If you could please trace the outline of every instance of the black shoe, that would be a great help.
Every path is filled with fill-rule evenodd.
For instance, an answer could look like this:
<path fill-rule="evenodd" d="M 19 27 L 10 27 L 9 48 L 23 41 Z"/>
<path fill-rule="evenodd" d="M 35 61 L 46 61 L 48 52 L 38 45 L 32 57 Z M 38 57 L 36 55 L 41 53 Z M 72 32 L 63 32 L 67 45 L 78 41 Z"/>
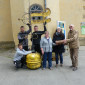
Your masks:
<path fill-rule="evenodd" d="M 22 66 L 23 69 L 27 69 L 27 66 L 25 65 Z"/>

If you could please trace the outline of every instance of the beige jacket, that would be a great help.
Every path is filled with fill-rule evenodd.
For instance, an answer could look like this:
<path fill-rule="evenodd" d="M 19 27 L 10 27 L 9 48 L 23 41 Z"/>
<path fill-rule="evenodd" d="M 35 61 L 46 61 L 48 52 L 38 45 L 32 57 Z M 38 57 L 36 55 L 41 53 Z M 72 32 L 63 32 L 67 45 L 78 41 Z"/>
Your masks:
<path fill-rule="evenodd" d="M 73 31 L 69 31 L 68 34 L 67 44 L 68 43 L 69 43 L 69 47 L 70 49 L 73 48 L 79 48 L 79 35 L 78 31 L 74 30 Z"/>

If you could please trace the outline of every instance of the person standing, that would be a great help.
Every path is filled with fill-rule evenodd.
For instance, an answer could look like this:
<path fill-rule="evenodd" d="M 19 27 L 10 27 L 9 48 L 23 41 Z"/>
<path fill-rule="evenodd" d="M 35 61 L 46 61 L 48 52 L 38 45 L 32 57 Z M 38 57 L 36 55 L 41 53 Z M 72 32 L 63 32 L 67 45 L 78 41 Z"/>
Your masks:
<path fill-rule="evenodd" d="M 76 71 L 78 68 L 78 57 L 79 43 L 79 37 L 78 30 L 77 32 L 74 28 L 74 25 L 72 23 L 69 27 L 70 31 L 69 29 L 68 35 L 68 39 L 65 40 L 65 43 L 69 43 L 70 52 L 70 56 L 72 61 L 72 66 L 70 67 L 73 67 L 73 71 Z"/>
<path fill-rule="evenodd" d="M 24 50 L 28 51 L 28 41 L 27 37 L 28 39 L 28 35 L 31 31 L 31 27 L 30 24 L 26 24 L 29 26 L 29 30 L 25 31 L 25 30 L 24 26 L 21 26 L 20 28 L 20 32 L 18 33 L 18 37 L 19 43 L 22 43 L 23 47 Z"/>
<path fill-rule="evenodd" d="M 54 46 L 53 47 L 53 51 L 55 52 L 56 64 L 56 68 L 58 65 L 58 60 L 59 62 L 58 54 L 60 57 L 60 63 L 62 67 L 63 65 L 63 54 L 61 53 L 65 52 L 64 45 L 65 44 L 58 44 Z M 64 34 L 62 33 L 62 29 L 61 28 L 57 28 L 56 32 L 54 34 L 53 39 L 53 43 L 55 43 L 55 42 L 60 40 L 64 40 L 65 38 Z"/>
<path fill-rule="evenodd" d="M 38 31 L 38 26 L 34 26 L 34 32 L 32 34 L 32 39 L 31 37 L 32 45 L 34 47 L 32 47 L 35 51 L 40 53 L 41 55 L 40 44 L 41 36 L 44 34 L 47 29 L 46 28 L 46 21 L 44 24 L 44 31 Z"/>
<path fill-rule="evenodd" d="M 43 71 L 46 67 L 46 63 L 47 59 L 48 56 L 48 67 L 51 71 L 52 67 L 51 69 L 52 65 L 52 43 L 53 45 L 51 37 L 49 36 L 49 32 L 47 30 L 45 33 L 45 37 L 42 38 L 40 42 L 41 51 L 43 56 Z"/>

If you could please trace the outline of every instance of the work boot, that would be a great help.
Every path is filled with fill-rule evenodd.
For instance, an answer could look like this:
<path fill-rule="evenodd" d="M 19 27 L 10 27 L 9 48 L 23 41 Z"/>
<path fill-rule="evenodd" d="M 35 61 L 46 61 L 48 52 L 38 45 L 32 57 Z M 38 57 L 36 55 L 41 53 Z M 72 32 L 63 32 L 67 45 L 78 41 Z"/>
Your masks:
<path fill-rule="evenodd" d="M 75 67 L 72 65 L 73 66 L 68 66 L 71 68 Z"/>
<path fill-rule="evenodd" d="M 78 68 L 77 67 L 73 67 L 73 71 L 76 71 Z"/>

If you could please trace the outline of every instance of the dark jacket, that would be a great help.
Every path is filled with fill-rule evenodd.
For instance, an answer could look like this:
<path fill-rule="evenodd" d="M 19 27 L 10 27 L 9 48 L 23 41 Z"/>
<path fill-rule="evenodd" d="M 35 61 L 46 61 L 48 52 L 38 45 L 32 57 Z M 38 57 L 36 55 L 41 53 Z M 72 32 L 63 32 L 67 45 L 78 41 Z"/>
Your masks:
<path fill-rule="evenodd" d="M 63 44 L 59 45 L 53 46 L 53 52 L 57 53 L 61 53 L 65 52 L 64 45 L 65 44 Z M 64 40 L 65 38 L 64 34 L 62 33 L 60 34 L 54 34 L 53 39 L 53 43 L 55 43 L 55 41 Z"/>
<path fill-rule="evenodd" d="M 25 35 L 26 37 L 31 31 L 31 26 L 29 26 L 29 30 L 28 31 L 20 32 L 18 33 L 18 37 L 19 43 L 22 43 L 23 45 L 24 46 L 28 46 L 28 39 L 25 39 Z"/>
<path fill-rule="evenodd" d="M 46 26 L 44 26 L 44 31 L 37 31 L 32 33 L 32 37 L 31 40 L 33 40 L 33 45 L 38 44 L 40 44 L 41 36 L 41 35 L 45 33 L 46 30 Z"/>

